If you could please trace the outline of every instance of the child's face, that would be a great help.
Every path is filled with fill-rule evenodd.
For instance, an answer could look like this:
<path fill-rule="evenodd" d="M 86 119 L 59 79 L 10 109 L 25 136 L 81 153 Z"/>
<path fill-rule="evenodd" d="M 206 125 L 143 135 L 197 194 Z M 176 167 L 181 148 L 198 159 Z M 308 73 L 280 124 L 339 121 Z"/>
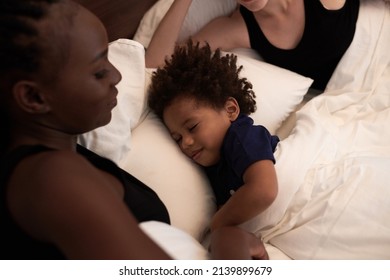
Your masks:
<path fill-rule="evenodd" d="M 220 152 L 224 137 L 232 121 L 235 119 L 226 107 L 219 110 L 196 102 L 195 99 L 183 97 L 174 100 L 174 102 L 164 110 L 163 118 L 165 123 L 173 138 L 178 144 L 183 153 L 202 166 L 211 166 L 217 163 L 220 158 Z"/>

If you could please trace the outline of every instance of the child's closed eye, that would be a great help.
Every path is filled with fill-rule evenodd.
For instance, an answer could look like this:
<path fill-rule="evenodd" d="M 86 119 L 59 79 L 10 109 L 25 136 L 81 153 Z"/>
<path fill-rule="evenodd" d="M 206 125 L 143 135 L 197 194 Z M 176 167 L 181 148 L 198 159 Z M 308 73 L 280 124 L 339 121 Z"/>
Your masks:
<path fill-rule="evenodd" d="M 189 131 L 192 131 L 196 129 L 198 125 L 199 124 L 195 124 L 195 125 L 190 126 Z"/>

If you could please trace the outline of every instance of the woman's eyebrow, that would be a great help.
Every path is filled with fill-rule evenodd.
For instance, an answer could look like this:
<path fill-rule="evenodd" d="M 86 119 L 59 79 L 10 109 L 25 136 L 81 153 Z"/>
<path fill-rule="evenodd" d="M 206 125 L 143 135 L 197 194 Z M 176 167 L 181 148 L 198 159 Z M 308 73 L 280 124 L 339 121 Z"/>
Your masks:
<path fill-rule="evenodd" d="M 101 52 L 97 55 L 95 56 L 91 62 L 91 64 L 92 64 L 101 59 L 107 57 L 108 53 L 108 49 L 105 49 L 105 50 Z"/>

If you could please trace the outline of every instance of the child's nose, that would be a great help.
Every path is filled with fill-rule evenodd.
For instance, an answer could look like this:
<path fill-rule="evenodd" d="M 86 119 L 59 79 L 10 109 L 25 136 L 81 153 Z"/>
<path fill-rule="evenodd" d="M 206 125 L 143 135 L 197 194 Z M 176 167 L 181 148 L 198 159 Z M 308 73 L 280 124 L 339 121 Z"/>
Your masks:
<path fill-rule="evenodd" d="M 186 135 L 188 136 L 184 136 L 182 140 L 182 148 L 184 149 L 192 146 L 194 142 L 193 136 L 192 138 L 190 135 Z"/>

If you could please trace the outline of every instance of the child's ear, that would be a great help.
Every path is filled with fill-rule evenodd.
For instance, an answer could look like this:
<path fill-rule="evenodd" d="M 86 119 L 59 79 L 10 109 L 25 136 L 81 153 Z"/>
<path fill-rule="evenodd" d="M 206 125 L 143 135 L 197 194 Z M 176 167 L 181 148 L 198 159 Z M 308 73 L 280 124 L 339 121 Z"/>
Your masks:
<path fill-rule="evenodd" d="M 225 104 L 225 109 L 230 120 L 231 121 L 235 121 L 239 115 L 240 111 L 240 108 L 236 99 L 232 97 L 229 97 Z"/>
<path fill-rule="evenodd" d="M 23 110 L 30 113 L 45 113 L 49 111 L 49 107 L 46 102 L 45 98 L 37 84 L 31 81 L 25 81 L 23 80 L 16 83 L 13 88 L 13 95 L 16 102 L 20 107 Z"/>

